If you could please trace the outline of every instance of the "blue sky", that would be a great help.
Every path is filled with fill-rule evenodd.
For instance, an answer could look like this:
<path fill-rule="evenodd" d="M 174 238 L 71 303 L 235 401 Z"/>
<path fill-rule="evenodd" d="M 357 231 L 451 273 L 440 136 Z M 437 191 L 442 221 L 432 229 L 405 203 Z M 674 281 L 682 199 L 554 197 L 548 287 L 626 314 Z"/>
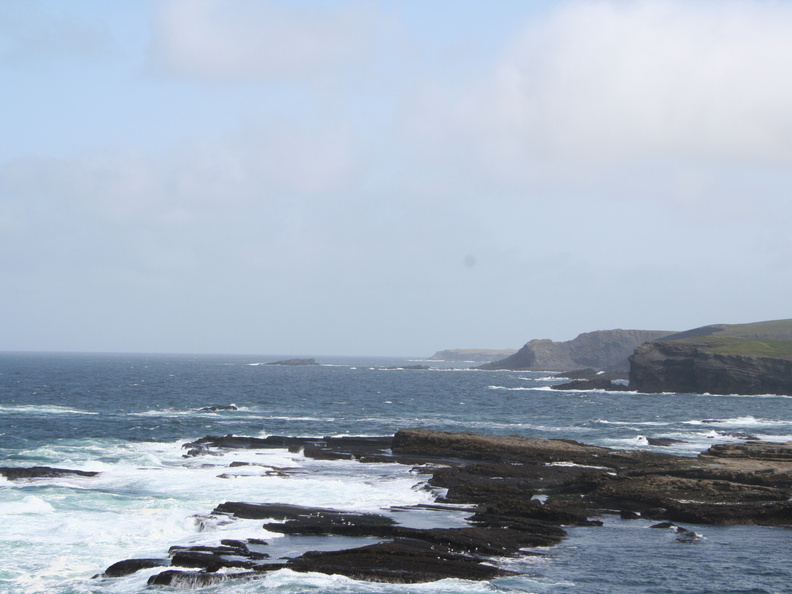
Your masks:
<path fill-rule="evenodd" d="M 580 332 L 612 328 L 670 329 L 791 317 L 787 296 L 792 294 L 792 68 L 792 1 L 454 1 L 166 0 L 156 1 L 5 0 L 0 7 L 0 253 L 0 350 L 38 350 L 427 356 L 443 348 L 516 348 L 532 338 L 571 339 Z"/>

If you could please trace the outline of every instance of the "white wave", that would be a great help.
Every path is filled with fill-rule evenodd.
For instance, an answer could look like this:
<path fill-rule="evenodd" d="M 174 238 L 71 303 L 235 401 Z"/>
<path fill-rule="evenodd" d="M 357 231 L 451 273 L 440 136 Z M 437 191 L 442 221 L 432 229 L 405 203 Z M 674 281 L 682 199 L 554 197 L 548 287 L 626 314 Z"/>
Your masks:
<path fill-rule="evenodd" d="M 88 411 L 60 405 L 4 405 L 0 407 L 0 414 L 22 414 L 45 415 L 55 415 L 60 414 L 67 415 L 71 414 L 78 415 L 98 415 L 98 412 Z"/>
<path fill-rule="evenodd" d="M 50 514 L 56 510 L 53 506 L 42 498 L 33 495 L 29 495 L 17 500 L 0 501 L 0 516 L 15 516 L 21 514 Z"/>
<path fill-rule="evenodd" d="M 596 419 L 591 422 L 599 424 L 612 425 L 637 426 L 667 426 L 673 424 L 670 422 L 640 421 L 614 421 L 603 419 Z"/>
<path fill-rule="evenodd" d="M 434 582 L 414 584 L 394 584 L 358 581 L 343 576 L 314 573 L 301 573 L 286 569 L 268 573 L 263 579 L 231 585 L 233 594 L 251 594 L 265 591 L 286 592 L 301 592 L 379 594 L 491 594 L 504 590 L 496 583 L 482 582 L 457 579 L 446 579 Z M 509 591 L 536 591 L 531 589 L 515 587 L 518 581 L 513 580 L 504 588 Z M 222 591 L 227 592 L 228 586 L 224 584 Z"/>
<path fill-rule="evenodd" d="M 751 415 L 747 416 L 721 419 L 712 418 L 714 419 L 693 420 L 683 421 L 684 424 L 695 425 L 702 425 L 728 427 L 763 426 L 771 425 L 772 426 L 792 426 L 792 422 L 785 420 L 778 420 L 757 418 Z"/>
<path fill-rule="evenodd" d="M 0 557 L 3 561 L 3 584 L 13 583 L 16 592 L 106 591 L 101 586 L 89 587 L 90 578 L 114 562 L 131 557 L 165 557 L 169 546 L 177 544 L 217 544 L 221 538 L 248 538 L 253 535 L 275 540 L 283 535 L 268 534 L 261 529 L 262 521 L 221 519 L 210 523 L 195 515 L 206 517 L 222 501 L 278 502 L 376 513 L 393 505 L 410 506 L 434 502 L 431 493 L 417 487 L 425 477 L 412 474 L 409 467 L 390 464 L 361 465 L 351 461 L 318 461 L 281 449 L 231 451 L 220 455 L 183 458 L 182 442 L 127 444 L 105 440 L 86 440 L 49 446 L 51 450 L 37 449 L 37 455 L 69 457 L 69 468 L 101 470 L 95 477 L 49 479 L 31 496 L 29 484 L 6 481 L 0 491 L 0 513 L 4 524 L 0 534 Z M 133 587 L 134 592 L 145 590 L 145 572 L 119 583 L 118 588 Z M 230 468 L 231 461 L 248 464 Z M 64 589 L 64 584 L 73 582 L 80 585 Z"/>
<path fill-rule="evenodd" d="M 219 410 L 215 411 L 209 410 L 203 410 L 204 404 L 195 408 L 183 409 L 166 408 L 162 409 L 152 409 L 145 411 L 133 412 L 127 413 L 128 416 L 139 417 L 169 417 L 192 416 L 198 414 L 208 416 L 216 416 L 220 417 L 227 416 L 232 416 L 235 414 L 244 414 L 257 411 L 256 409 L 232 404 L 230 406 L 236 406 L 236 410 Z M 224 406 L 215 404 L 207 404 L 206 407 L 213 406 Z"/>
<path fill-rule="evenodd" d="M 298 416 L 278 415 L 280 416 L 270 415 L 260 417 L 264 419 L 279 420 L 302 421 L 318 422 L 322 422 L 326 421 L 331 422 L 335 421 L 335 418 L 329 417 Z"/>
<path fill-rule="evenodd" d="M 792 434 L 777 435 L 763 434 L 759 433 L 754 436 L 759 440 L 764 441 L 782 443 L 786 443 L 792 441 Z"/>
<path fill-rule="evenodd" d="M 583 468 L 587 468 L 605 470 L 612 470 L 611 468 L 602 466 L 588 465 L 584 465 L 578 464 L 571 462 L 565 462 L 554 462 L 546 463 L 545 466 L 558 467 L 566 467 Z"/>
<path fill-rule="evenodd" d="M 568 394 L 572 393 L 579 394 L 590 394 L 588 393 L 601 394 L 628 395 L 641 395 L 642 393 L 636 391 L 626 390 L 617 390 L 595 389 L 588 390 L 580 389 L 561 389 L 551 386 L 539 386 L 530 389 L 541 391 L 554 392 L 564 394 Z M 653 394 L 652 396 L 657 396 Z"/>

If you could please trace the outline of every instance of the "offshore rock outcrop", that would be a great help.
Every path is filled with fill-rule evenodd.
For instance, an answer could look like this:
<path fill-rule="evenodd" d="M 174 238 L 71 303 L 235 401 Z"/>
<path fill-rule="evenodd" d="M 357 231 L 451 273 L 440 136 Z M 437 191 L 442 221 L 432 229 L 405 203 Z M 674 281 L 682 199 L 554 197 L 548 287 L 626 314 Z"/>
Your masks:
<path fill-rule="evenodd" d="M 726 394 L 773 394 L 792 395 L 792 319 L 752 324 L 708 326 L 669 336 L 657 341 L 648 342 L 638 347 L 630 358 L 630 389 L 646 392 L 668 392 Z"/>
<path fill-rule="evenodd" d="M 501 369 L 510 370 L 567 371 L 588 367 L 597 370 L 627 370 L 629 366 L 628 358 L 639 344 L 673 334 L 667 331 L 628 330 L 617 329 L 596 331 L 580 334 L 573 341 L 557 342 L 547 339 L 533 340 L 524 345 L 518 352 L 509 357 L 479 366 L 478 369 L 497 370 Z"/>
<path fill-rule="evenodd" d="M 516 353 L 518 349 L 450 349 L 438 351 L 428 360 L 485 363 L 490 362 L 508 357 Z"/>

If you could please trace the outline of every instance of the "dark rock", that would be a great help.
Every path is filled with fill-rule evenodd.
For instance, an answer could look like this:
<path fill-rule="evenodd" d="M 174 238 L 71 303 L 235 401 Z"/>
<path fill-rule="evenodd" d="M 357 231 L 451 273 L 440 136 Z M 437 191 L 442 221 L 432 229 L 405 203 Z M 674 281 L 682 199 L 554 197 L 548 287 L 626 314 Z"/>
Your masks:
<path fill-rule="evenodd" d="M 616 383 L 607 378 L 601 378 L 595 377 L 591 379 L 585 379 L 575 380 L 561 384 L 551 386 L 552 389 L 559 390 L 578 390 L 582 391 L 591 390 L 626 391 L 632 389 L 622 383 Z"/>
<path fill-rule="evenodd" d="M 467 460 L 521 461 L 548 462 L 559 460 L 588 460 L 600 453 L 605 454 L 610 450 L 593 446 L 589 446 L 570 440 L 559 440 L 512 436 L 492 436 L 470 433 L 453 433 L 419 429 L 399 430 L 394 437 L 392 447 L 395 454 L 416 454 L 447 458 L 463 458 Z"/>
<path fill-rule="evenodd" d="M 242 519 L 268 519 L 281 521 L 286 520 L 284 524 L 272 524 L 272 528 L 294 526 L 301 523 L 308 525 L 316 525 L 320 524 L 328 526 L 336 525 L 349 526 L 372 526 L 391 525 L 395 523 L 391 518 L 375 514 L 362 514 L 346 512 L 334 509 L 310 507 L 286 504 L 272 503 L 254 504 L 242 502 L 226 502 L 219 505 L 212 512 L 230 514 Z"/>
<path fill-rule="evenodd" d="M 229 573 L 189 572 L 177 570 L 167 570 L 149 578 L 148 585 L 152 585 L 169 586 L 173 588 L 185 590 L 188 589 L 198 589 L 216 585 L 230 580 L 239 579 L 254 579 L 264 577 L 266 574 L 259 572 Z M 271 571 L 284 568 L 284 564 L 267 566 L 267 569 Z"/>
<path fill-rule="evenodd" d="M 519 520 L 523 525 L 540 527 L 543 525 L 552 527 L 554 531 L 549 533 L 556 535 L 563 535 L 563 531 L 554 528 L 558 525 L 575 526 L 595 526 L 603 524 L 598 521 L 591 521 L 584 515 L 579 514 L 557 507 L 553 503 L 544 504 L 537 500 L 521 498 L 502 498 L 489 505 L 482 511 L 478 512 L 468 519 L 475 523 L 493 526 L 517 527 L 514 520 Z M 527 519 L 531 523 L 526 523 Z"/>
<path fill-rule="evenodd" d="M 213 406 L 209 406 L 200 408 L 198 412 L 206 412 L 227 411 L 234 411 L 238 410 L 238 407 L 234 405 L 217 405 Z"/>
<path fill-rule="evenodd" d="M 733 438 L 747 440 L 758 440 L 759 438 L 752 434 L 747 433 L 743 432 L 718 432 L 720 435 Z"/>
<path fill-rule="evenodd" d="M 113 578 L 125 576 L 136 572 L 142 569 L 169 565 L 168 561 L 163 559 L 129 559 L 117 562 L 109 566 L 103 573 L 103 577 Z"/>
<path fill-rule="evenodd" d="M 375 536 L 388 537 L 394 534 L 392 529 L 395 523 L 391 518 L 374 514 L 360 514 L 349 512 L 341 512 L 333 510 L 322 513 L 307 515 L 287 520 L 282 523 L 268 523 L 263 526 L 267 531 L 288 534 L 304 534 L 321 535 L 330 534 L 348 536 Z"/>
<path fill-rule="evenodd" d="M 288 562 L 288 568 L 300 572 L 316 572 L 344 575 L 354 579 L 378 582 L 403 583 L 420 583 L 449 578 L 472 580 L 488 580 L 496 577 L 516 574 L 481 562 L 476 558 L 451 552 L 439 545 L 407 539 L 401 539 L 394 542 L 383 543 L 341 551 L 321 552 L 309 552 Z"/>
<path fill-rule="evenodd" d="M 669 446 L 681 443 L 685 443 L 683 441 L 670 438 L 658 438 L 646 437 L 647 441 L 649 445 L 654 446 Z"/>
<path fill-rule="evenodd" d="M 352 453 L 340 452 L 328 448 L 311 445 L 307 445 L 302 449 L 304 457 L 320 460 L 349 460 L 353 459 Z"/>
<path fill-rule="evenodd" d="M 191 457 L 236 449 L 281 449 L 286 448 L 295 453 L 302 452 L 308 457 L 314 457 L 324 459 L 340 459 L 365 458 L 382 462 L 397 462 L 390 455 L 392 437 L 339 437 L 303 438 L 280 436 L 270 436 L 262 438 L 229 435 L 222 436 L 207 436 L 181 446 L 189 450 L 186 456 Z"/>
<path fill-rule="evenodd" d="M 222 553 L 216 552 L 205 552 L 189 550 L 175 552 L 171 558 L 171 565 L 179 567 L 199 568 L 209 572 L 215 572 L 223 568 L 239 568 L 252 569 L 258 567 L 260 564 L 248 559 L 238 558 L 229 558 Z M 231 555 L 234 553 L 226 553 L 225 555 Z"/>
<path fill-rule="evenodd" d="M 21 468 L 11 467 L 0 467 L 0 474 L 8 480 L 17 480 L 47 478 L 73 477 L 93 477 L 100 473 L 93 471 L 85 471 L 38 466 L 36 467 Z"/>
<path fill-rule="evenodd" d="M 792 442 L 781 443 L 754 441 L 750 441 L 743 443 L 717 444 L 712 446 L 700 455 L 703 457 L 734 458 L 740 458 L 770 461 L 792 461 Z"/>
<path fill-rule="evenodd" d="M 294 358 L 292 359 L 283 360 L 266 363 L 266 365 L 298 366 L 303 366 L 318 365 L 317 361 L 312 358 Z"/>
<path fill-rule="evenodd" d="M 486 563 L 486 557 L 525 554 L 524 548 L 553 546 L 567 535 L 562 526 L 593 526 L 601 523 L 588 519 L 592 515 L 619 509 L 623 517 L 707 524 L 752 524 L 792 526 L 792 445 L 752 441 L 715 445 L 696 459 L 645 451 L 626 451 L 590 446 L 573 441 L 402 429 L 390 440 L 386 438 L 273 438 L 207 437 L 190 445 L 197 448 L 293 447 L 351 453 L 360 458 L 370 454 L 393 460 L 420 460 L 430 463 L 420 471 L 432 474 L 431 485 L 448 489 L 447 499 L 476 506 L 468 527 L 419 529 L 397 525 L 389 516 L 275 503 L 225 502 L 212 513 L 245 518 L 274 520 L 263 527 L 274 532 L 296 535 L 339 535 L 383 538 L 388 542 L 344 551 L 312 552 L 283 563 L 269 563 L 266 554 L 250 550 L 248 544 L 266 544 L 258 540 L 223 540 L 219 546 L 172 547 L 172 565 L 202 569 L 196 572 L 169 570 L 151 578 L 151 583 L 183 588 L 213 585 L 227 579 L 248 579 L 285 566 L 295 571 L 316 571 L 372 581 L 415 583 L 452 577 L 486 579 L 510 573 Z M 160 560 L 129 560 L 110 567 L 107 574 L 131 572 Z M 669 523 L 681 543 L 699 542 L 701 535 Z M 544 503 L 531 498 L 537 491 L 545 496 Z M 233 568 L 249 571 L 230 574 Z M 391 445 L 393 457 L 385 452 Z"/>

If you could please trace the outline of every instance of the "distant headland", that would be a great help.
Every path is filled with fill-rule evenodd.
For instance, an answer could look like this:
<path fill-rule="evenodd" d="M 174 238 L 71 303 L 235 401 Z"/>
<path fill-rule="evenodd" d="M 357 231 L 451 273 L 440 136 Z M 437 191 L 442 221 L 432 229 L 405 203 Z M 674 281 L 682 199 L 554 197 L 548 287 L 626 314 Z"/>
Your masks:
<path fill-rule="evenodd" d="M 792 319 L 787 319 L 746 324 L 732 325 L 723 324 L 706 326 L 669 336 L 639 346 L 630 358 L 630 388 L 644 392 L 686 392 L 720 394 L 773 394 L 792 395 Z"/>
<path fill-rule="evenodd" d="M 561 389 L 602 389 L 629 390 L 652 393 L 668 392 L 724 394 L 769 394 L 792 395 L 792 318 L 744 324 L 719 324 L 705 326 L 681 332 L 614 329 L 583 333 L 573 340 L 561 342 L 544 339 L 530 341 L 512 355 L 479 365 L 478 370 L 529 370 L 562 372 L 574 382 L 553 387 Z M 629 385 L 611 382 L 620 378 L 629 379 Z"/>

